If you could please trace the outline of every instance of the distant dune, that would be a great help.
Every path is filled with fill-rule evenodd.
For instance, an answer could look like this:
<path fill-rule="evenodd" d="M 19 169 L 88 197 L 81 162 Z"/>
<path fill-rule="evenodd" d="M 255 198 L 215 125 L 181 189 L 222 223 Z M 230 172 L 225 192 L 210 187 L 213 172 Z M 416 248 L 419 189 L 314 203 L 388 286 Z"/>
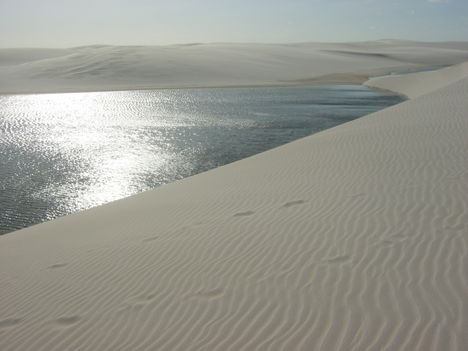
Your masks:
<path fill-rule="evenodd" d="M 225 43 L 158 46 L 114 46 L 98 45 L 65 49 L 0 49 L 0 92 L 7 93 L 89 91 L 158 88 L 237 86 L 313 84 L 332 83 L 362 83 L 372 76 L 398 70 L 426 65 L 443 65 L 460 63 L 468 60 L 468 42 L 432 43 L 391 40 L 369 42 L 345 43 L 252 44 L 233 44 Z"/>
<path fill-rule="evenodd" d="M 403 78 L 384 77 L 378 80 L 379 85 L 417 98 L 249 158 L 135 196 L 9 234 L 0 237 L 0 350 L 5 351 L 207 350 L 460 351 L 468 346 L 468 171 L 467 148 L 468 124 L 468 75 L 466 64 L 430 73 L 416 73 Z M 39 59 L 16 66 L 17 74 L 36 74 L 31 83 L 49 79 L 54 83 L 71 82 L 102 82 L 103 75 L 116 82 L 111 72 L 120 72 L 122 78 L 136 74 L 128 63 L 133 54 L 139 79 L 152 67 L 150 81 L 156 77 L 157 66 L 164 84 L 193 84 L 222 83 L 271 82 L 285 81 L 333 73 L 358 74 L 383 67 L 425 64 L 456 63 L 466 56 L 466 44 L 419 44 L 376 42 L 355 44 L 247 45 L 210 45 L 150 48 L 125 48 L 101 47 L 70 49 L 67 55 Z M 204 62 L 211 52 L 213 68 Z M 205 78 L 200 67 L 211 73 Z M 194 81 L 183 80 L 184 72 Z M 6 66 L 10 75 L 13 66 Z"/>

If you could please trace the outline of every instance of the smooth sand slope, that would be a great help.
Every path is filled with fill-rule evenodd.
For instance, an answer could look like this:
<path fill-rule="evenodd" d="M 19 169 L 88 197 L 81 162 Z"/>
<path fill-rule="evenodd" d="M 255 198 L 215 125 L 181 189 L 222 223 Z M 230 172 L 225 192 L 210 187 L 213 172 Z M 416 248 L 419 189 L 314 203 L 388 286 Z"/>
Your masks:
<path fill-rule="evenodd" d="M 0 237 L 0 350 L 185 350 L 425 350 L 465 350 L 468 343 L 468 241 L 468 149 L 468 76 L 444 88 L 371 115 L 238 162 L 113 203 Z"/>
<path fill-rule="evenodd" d="M 434 71 L 403 75 L 397 75 L 372 78 L 364 83 L 364 85 L 371 87 L 393 91 L 406 96 L 410 98 L 414 98 L 428 93 L 441 88 L 462 79 L 468 75 L 468 61 L 460 64 Z"/>
<path fill-rule="evenodd" d="M 64 49 L 0 49 L 0 93 L 18 93 L 116 90 L 126 89 L 237 86 L 314 84 L 331 83 L 362 83 L 372 76 L 419 66 L 455 64 L 468 60 L 468 42 L 431 43 L 393 40 L 382 40 L 369 42 L 349 43 L 256 44 L 225 44 L 221 43 L 160 46 L 149 47 L 93 46 Z"/>

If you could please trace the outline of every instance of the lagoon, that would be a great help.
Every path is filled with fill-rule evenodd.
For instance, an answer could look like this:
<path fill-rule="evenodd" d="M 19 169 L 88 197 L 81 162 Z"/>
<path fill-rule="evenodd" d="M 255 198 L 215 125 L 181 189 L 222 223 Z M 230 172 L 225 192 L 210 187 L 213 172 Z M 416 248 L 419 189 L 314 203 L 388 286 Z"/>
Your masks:
<path fill-rule="evenodd" d="M 119 199 L 241 159 L 352 120 L 402 101 L 401 97 L 359 86 L 320 86 L 241 88 L 180 89 L 77 93 L 14 95 L 0 95 L 0 235 L 9 232 Z"/>

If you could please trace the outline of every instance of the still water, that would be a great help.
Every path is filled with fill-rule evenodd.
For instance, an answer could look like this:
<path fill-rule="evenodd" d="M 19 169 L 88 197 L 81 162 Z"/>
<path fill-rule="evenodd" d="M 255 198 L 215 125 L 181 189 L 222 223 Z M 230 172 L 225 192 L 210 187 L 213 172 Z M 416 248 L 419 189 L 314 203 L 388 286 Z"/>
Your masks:
<path fill-rule="evenodd" d="M 359 86 L 324 86 L 318 87 L 231 88 L 106 92 L 27 95 L 0 95 L 0 234 L 102 204 L 134 194 L 232 162 L 348 121 L 402 101 L 401 98 Z"/>

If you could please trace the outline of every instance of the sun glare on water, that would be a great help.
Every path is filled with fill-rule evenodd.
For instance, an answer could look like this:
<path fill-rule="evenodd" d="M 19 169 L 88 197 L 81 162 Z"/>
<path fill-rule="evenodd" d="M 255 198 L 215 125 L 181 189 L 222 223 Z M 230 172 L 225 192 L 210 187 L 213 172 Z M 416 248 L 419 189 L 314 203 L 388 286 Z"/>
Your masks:
<path fill-rule="evenodd" d="M 61 199 L 67 198 L 66 205 L 70 211 L 80 210 L 125 197 L 145 189 L 141 184 L 141 175 L 163 167 L 168 160 L 167 152 L 158 147 L 157 141 L 150 145 L 141 141 L 148 137 L 148 129 L 144 119 L 138 120 L 138 112 L 115 111 L 115 93 L 72 93 L 65 94 L 19 95 L 9 99 L 7 109 L 22 109 L 21 117 L 4 123 L 10 123 L 9 130 L 21 140 L 20 144 L 28 145 L 27 150 L 21 149 L 22 153 L 41 153 L 41 161 L 26 174 L 22 174 L 21 177 L 44 179 L 50 177 L 57 178 L 57 173 L 66 172 L 61 179 L 47 180 L 48 186 L 41 189 L 36 189 L 35 197 L 54 199 L 56 203 L 61 203 Z M 150 133 L 153 142 L 158 133 Z"/>

